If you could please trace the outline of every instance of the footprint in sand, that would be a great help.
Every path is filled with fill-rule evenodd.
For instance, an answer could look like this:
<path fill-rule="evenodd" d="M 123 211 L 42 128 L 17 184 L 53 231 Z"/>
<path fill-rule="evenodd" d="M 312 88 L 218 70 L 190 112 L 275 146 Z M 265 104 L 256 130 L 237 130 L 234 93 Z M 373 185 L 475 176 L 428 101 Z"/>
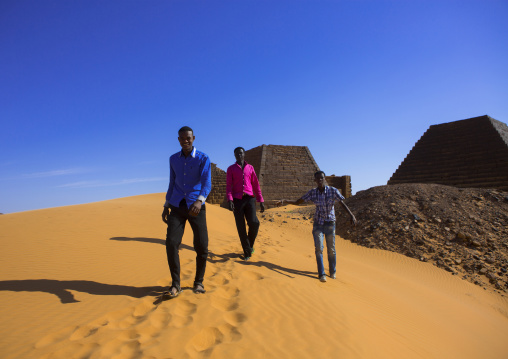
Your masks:
<path fill-rule="evenodd" d="M 225 313 L 224 318 L 226 322 L 233 326 L 237 326 L 241 324 L 247 320 L 247 316 L 245 314 L 238 312 L 229 312 Z"/>
<path fill-rule="evenodd" d="M 133 329 L 129 329 L 122 332 L 117 336 L 120 340 L 127 341 L 137 339 L 141 336 L 140 335 L 138 331 Z"/>
<path fill-rule="evenodd" d="M 101 352 L 99 357 L 110 358 L 133 358 L 138 357 L 142 354 L 140 348 L 140 344 L 137 340 L 127 341 L 122 340 L 119 338 L 115 338 L 101 346 Z M 73 355 L 72 357 L 79 357 Z"/>
<path fill-rule="evenodd" d="M 171 321 L 171 325 L 177 328 L 181 328 L 190 324 L 193 320 L 192 314 L 196 312 L 197 308 L 197 305 L 185 299 L 181 299 L 175 304 L 172 310 L 172 314 L 174 314 L 173 318 Z"/>
<path fill-rule="evenodd" d="M 130 315 L 125 318 L 117 323 L 117 327 L 120 329 L 126 329 L 130 328 L 135 325 L 142 321 L 143 321 L 144 318 L 142 317 L 135 317 L 131 315 Z"/>
<path fill-rule="evenodd" d="M 237 309 L 239 304 L 237 298 L 240 292 L 238 288 L 233 286 L 223 286 L 216 290 L 212 295 L 211 300 L 212 306 L 219 310 L 228 312 Z"/>
<path fill-rule="evenodd" d="M 228 342 L 237 341 L 241 339 L 242 335 L 238 330 L 235 325 L 232 325 L 228 323 L 222 323 L 224 324 L 220 325 L 218 329 L 219 329 L 223 336 L 223 338 L 224 342 Z"/>
<path fill-rule="evenodd" d="M 261 274 L 253 271 L 244 271 L 246 272 L 242 272 L 242 274 L 241 274 L 243 278 L 251 280 L 260 280 L 264 278 Z"/>
<path fill-rule="evenodd" d="M 211 349 L 222 342 L 224 337 L 223 333 L 216 327 L 207 327 L 209 328 L 204 328 L 190 340 L 188 344 L 190 347 L 198 352 L 202 352 Z"/>
<path fill-rule="evenodd" d="M 98 331 L 99 327 L 98 326 L 87 324 L 89 325 L 85 325 L 78 328 L 73 332 L 69 338 L 72 341 L 80 340 L 88 337 L 94 334 Z"/>
<path fill-rule="evenodd" d="M 219 273 L 209 277 L 208 280 L 211 284 L 215 286 L 219 286 L 224 285 L 229 283 L 229 280 L 223 275 Z"/>
<path fill-rule="evenodd" d="M 151 298 L 148 299 L 143 301 L 135 306 L 134 310 L 132 314 L 133 316 L 138 318 L 140 317 L 144 317 L 154 310 L 157 307 L 153 305 L 152 300 Z"/>
<path fill-rule="evenodd" d="M 172 318 L 172 315 L 167 311 L 169 310 L 165 307 L 161 307 L 156 311 L 151 314 L 148 322 L 150 326 L 158 330 L 162 329 L 168 325 Z"/>
<path fill-rule="evenodd" d="M 214 296 L 217 296 L 225 298 L 233 298 L 238 296 L 240 292 L 240 290 L 235 286 L 222 286 L 213 293 Z"/>

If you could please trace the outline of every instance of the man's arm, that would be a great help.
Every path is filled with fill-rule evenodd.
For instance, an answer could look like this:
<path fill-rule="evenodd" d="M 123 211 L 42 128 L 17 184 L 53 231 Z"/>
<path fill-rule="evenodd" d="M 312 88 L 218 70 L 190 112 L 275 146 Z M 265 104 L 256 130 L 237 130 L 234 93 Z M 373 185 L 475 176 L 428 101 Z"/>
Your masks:
<path fill-rule="evenodd" d="M 197 200 L 193 203 L 189 209 L 189 213 L 194 216 L 198 215 L 201 209 L 202 204 L 204 203 L 207 197 L 211 190 L 211 164 L 210 160 L 207 155 L 203 160 L 200 167 L 201 173 L 200 182 L 201 180 L 201 190 Z"/>
<path fill-rule="evenodd" d="M 283 199 L 275 204 L 278 206 L 286 204 L 291 204 L 298 205 L 306 201 L 310 201 L 313 200 L 313 195 L 312 197 L 313 191 L 312 189 L 307 192 L 307 193 L 297 200 L 291 200 Z"/>
<path fill-rule="evenodd" d="M 264 204 L 264 200 L 262 194 L 258 178 L 254 170 L 254 168 L 252 168 L 251 184 L 252 184 L 253 191 L 255 195 L 257 200 L 260 204 L 261 210 L 261 212 L 264 212 L 265 208 Z"/>
<path fill-rule="evenodd" d="M 228 202 L 229 210 L 234 211 L 233 197 L 232 192 L 233 194 L 233 169 L 229 166 L 227 170 L 226 187 L 226 194 Z"/>
<path fill-rule="evenodd" d="M 352 212 L 346 204 L 341 200 L 340 203 L 349 214 L 351 217 L 351 224 L 356 226 L 357 222 L 356 218 L 355 217 Z"/>
<path fill-rule="evenodd" d="M 167 224 L 167 220 L 169 215 L 169 202 L 173 192 L 175 183 L 176 175 L 174 171 L 171 166 L 171 158 L 170 160 L 170 179 L 168 189 L 166 196 L 166 201 L 164 205 L 164 209 L 162 214 L 162 218 L 163 222 Z"/>
<path fill-rule="evenodd" d="M 286 204 L 291 204 L 298 205 L 306 201 L 302 198 L 297 199 L 299 200 L 291 200 L 283 199 L 276 203 L 277 206 L 282 206 Z"/>
<path fill-rule="evenodd" d="M 166 201 L 164 206 L 167 207 L 169 207 L 169 202 L 171 198 L 174 189 L 176 178 L 176 174 L 173 169 L 171 165 L 171 158 L 170 161 L 170 179 L 166 196 Z"/>

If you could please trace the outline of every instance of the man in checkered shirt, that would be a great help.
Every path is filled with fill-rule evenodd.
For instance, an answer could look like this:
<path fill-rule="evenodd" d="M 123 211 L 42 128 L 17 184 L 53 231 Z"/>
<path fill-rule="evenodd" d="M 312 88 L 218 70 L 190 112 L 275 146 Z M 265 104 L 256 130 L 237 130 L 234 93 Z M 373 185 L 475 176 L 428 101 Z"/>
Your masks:
<path fill-rule="evenodd" d="M 312 189 L 296 201 L 286 200 L 282 200 L 278 203 L 282 205 L 285 203 L 298 205 L 306 201 L 312 201 L 316 206 L 316 211 L 314 216 L 313 233 L 319 280 L 326 283 L 326 278 L 323 260 L 324 240 L 326 240 L 329 269 L 329 274 L 332 279 L 336 279 L 336 264 L 335 241 L 335 212 L 334 207 L 335 201 L 339 201 L 341 205 L 345 208 L 351 217 L 351 223 L 356 226 L 357 220 L 351 211 L 343 201 L 344 197 L 341 194 L 338 189 L 330 186 L 325 186 L 325 175 L 323 171 L 317 171 L 314 176 L 317 187 Z"/>

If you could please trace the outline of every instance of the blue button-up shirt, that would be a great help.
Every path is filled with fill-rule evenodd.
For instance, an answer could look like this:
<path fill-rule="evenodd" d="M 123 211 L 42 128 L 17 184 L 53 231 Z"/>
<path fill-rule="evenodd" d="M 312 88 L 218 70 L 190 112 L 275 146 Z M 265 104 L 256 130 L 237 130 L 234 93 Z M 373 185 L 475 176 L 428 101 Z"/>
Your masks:
<path fill-rule="evenodd" d="M 312 189 L 300 198 L 306 201 L 312 201 L 316 206 L 316 211 L 314 217 L 314 223 L 321 225 L 326 221 L 336 221 L 334 206 L 336 200 L 341 201 L 344 199 L 339 190 L 333 187 L 329 186 L 325 186 L 323 193 L 317 188 Z"/>
<path fill-rule="evenodd" d="M 211 190 L 211 165 L 209 157 L 205 153 L 198 151 L 194 146 L 192 151 L 186 158 L 182 151 L 172 155 L 169 160 L 170 166 L 170 178 L 169 187 L 166 196 L 165 208 L 171 205 L 178 207 L 182 199 L 186 200 L 188 209 L 197 200 L 201 200 L 203 204 Z"/>

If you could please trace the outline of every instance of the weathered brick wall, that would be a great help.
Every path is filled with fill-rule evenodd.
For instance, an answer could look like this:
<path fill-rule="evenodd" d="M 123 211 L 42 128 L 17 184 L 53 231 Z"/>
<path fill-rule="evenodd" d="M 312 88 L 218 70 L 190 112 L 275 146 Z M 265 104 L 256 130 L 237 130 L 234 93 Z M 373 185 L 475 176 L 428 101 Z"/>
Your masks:
<path fill-rule="evenodd" d="M 508 125 L 487 116 L 482 116 L 474 118 L 431 126 L 421 137 L 389 180 L 387 184 L 410 183 L 433 183 L 463 187 L 494 188 L 508 191 Z"/>
<path fill-rule="evenodd" d="M 309 150 L 306 146 L 263 145 L 246 151 L 245 160 L 254 166 L 259 179 L 264 199 L 266 204 L 271 207 L 280 199 L 298 199 L 310 189 L 316 185 L 313 179 L 314 173 L 320 169 L 315 162 Z"/>
<path fill-rule="evenodd" d="M 343 176 L 337 176 L 333 175 L 331 176 L 326 176 L 326 181 L 329 185 L 338 189 L 345 198 L 348 198 L 352 196 L 351 185 L 351 177 L 347 175 Z"/>
<path fill-rule="evenodd" d="M 216 164 L 212 163 L 211 165 L 212 177 L 212 188 L 210 193 L 206 200 L 206 202 L 213 204 L 219 204 L 224 207 L 228 206 L 227 205 L 226 192 L 226 172 L 219 168 L 218 168 Z"/>

